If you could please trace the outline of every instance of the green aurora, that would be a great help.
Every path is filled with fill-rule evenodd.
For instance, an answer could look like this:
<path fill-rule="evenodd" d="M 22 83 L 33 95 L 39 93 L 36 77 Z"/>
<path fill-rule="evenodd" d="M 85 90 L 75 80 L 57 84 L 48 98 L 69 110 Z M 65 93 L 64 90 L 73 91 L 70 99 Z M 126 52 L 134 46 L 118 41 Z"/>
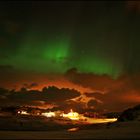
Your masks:
<path fill-rule="evenodd" d="M 30 5 L 13 5 L 9 3 L 9 8 L 7 8 L 7 4 L 3 5 L 2 10 L 3 15 L 1 21 L 3 21 L 1 26 L 0 51 L 0 65 L 8 65 L 12 66 L 16 69 L 40 73 L 65 73 L 68 69 L 75 68 L 80 72 L 87 73 L 94 73 L 100 75 L 106 74 L 115 78 L 123 74 L 139 72 L 140 68 L 139 57 L 139 19 L 139 15 L 138 11 L 134 11 L 126 13 L 125 3 L 117 3 L 112 4 L 107 2 L 103 3 L 98 2 L 92 3 L 80 2 L 73 5 L 65 3 L 56 4 L 43 2 L 39 4 L 34 2 Z M 105 5 L 110 5 L 110 7 Z"/>
<path fill-rule="evenodd" d="M 33 71 L 41 73 L 63 73 L 67 71 L 69 69 L 74 67 L 78 69 L 78 71 L 82 72 L 99 74 L 100 75 L 105 74 L 109 75 L 113 77 L 117 77 L 121 72 L 121 68 L 117 65 L 106 58 L 103 57 L 100 53 L 101 52 L 94 52 L 94 54 L 85 56 L 85 55 L 78 57 L 80 52 L 76 52 L 78 53 L 73 55 L 74 49 L 71 42 L 69 41 L 70 39 L 61 36 L 57 39 L 50 39 L 46 41 L 38 43 L 34 43 L 28 40 L 27 40 L 23 43 L 21 45 L 16 51 L 16 53 L 11 55 L 9 59 L 5 59 L 4 64 L 10 65 L 14 65 L 14 67 L 15 67 L 22 70 Z"/>

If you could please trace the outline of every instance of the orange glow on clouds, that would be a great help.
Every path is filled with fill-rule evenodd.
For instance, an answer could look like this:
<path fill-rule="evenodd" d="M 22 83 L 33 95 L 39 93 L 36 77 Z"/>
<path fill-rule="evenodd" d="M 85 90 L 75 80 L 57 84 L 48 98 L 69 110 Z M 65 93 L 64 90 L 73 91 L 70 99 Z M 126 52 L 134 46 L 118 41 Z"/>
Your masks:
<path fill-rule="evenodd" d="M 127 102 L 136 103 L 136 102 L 139 103 L 140 101 L 140 95 L 139 95 L 135 93 L 136 94 L 132 93 L 134 94 L 130 94 L 123 97 L 123 100 Z"/>
<path fill-rule="evenodd" d="M 42 90 L 43 87 L 54 86 L 55 86 L 59 88 L 67 88 L 74 89 L 82 93 L 87 92 L 92 92 L 92 90 L 88 88 L 85 88 L 79 85 L 77 85 L 69 81 L 62 75 L 52 75 L 54 76 L 50 75 L 34 75 L 30 74 L 32 75 L 26 75 L 23 79 L 23 77 L 21 78 L 19 77 L 12 80 L 11 78 L 8 82 L 4 83 L 4 81 L 1 86 L 6 88 L 19 90 L 21 88 L 24 86 L 23 84 L 27 83 L 25 84 L 37 83 L 37 86 L 31 88 L 29 89 L 38 90 Z"/>

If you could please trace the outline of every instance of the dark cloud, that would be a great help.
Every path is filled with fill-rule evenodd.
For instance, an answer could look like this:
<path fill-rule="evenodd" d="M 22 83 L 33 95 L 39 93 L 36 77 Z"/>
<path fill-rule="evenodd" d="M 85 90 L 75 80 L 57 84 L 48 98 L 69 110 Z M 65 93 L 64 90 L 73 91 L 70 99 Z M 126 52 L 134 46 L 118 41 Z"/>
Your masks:
<path fill-rule="evenodd" d="M 99 101 L 95 99 L 90 99 L 92 100 L 89 100 L 87 104 L 87 108 L 93 110 L 97 112 L 103 112 L 105 108 L 103 106 L 102 102 Z"/>
<path fill-rule="evenodd" d="M 45 88 L 44 87 L 42 91 L 46 97 L 47 97 L 48 101 L 59 102 L 64 101 L 75 98 L 81 95 L 80 92 L 77 91 L 73 89 L 63 88 L 60 89 L 53 86 L 51 87 Z"/>
<path fill-rule="evenodd" d="M 88 97 L 92 97 L 90 98 L 94 97 L 98 97 L 103 96 L 102 94 L 104 93 L 98 92 L 92 92 L 94 93 L 90 92 L 92 93 L 83 93 Z"/>
<path fill-rule="evenodd" d="M 32 83 L 30 84 L 27 83 L 23 84 L 23 88 L 24 87 L 28 89 L 30 89 L 38 86 L 38 83 Z"/>
<path fill-rule="evenodd" d="M 1 104 L 6 104 L 15 103 L 24 105 L 26 104 L 30 105 L 33 104 L 33 105 L 37 104 L 41 106 L 50 104 L 51 105 L 55 105 L 63 109 L 69 108 L 74 108 L 77 110 L 85 110 L 86 107 L 91 108 L 97 110 L 122 110 L 127 107 L 136 104 L 140 102 L 140 74 L 126 75 L 121 76 L 115 79 L 113 79 L 106 75 L 98 75 L 91 73 L 83 73 L 79 72 L 76 68 L 71 69 L 64 75 L 53 75 L 45 76 L 41 75 L 39 79 L 37 74 L 33 75 L 29 73 L 27 74 L 16 70 L 13 66 L 9 65 L 1 65 L 0 68 L 1 80 L 0 78 L 1 84 L 1 88 L 2 84 L 14 83 L 14 82 L 19 83 L 24 83 L 22 90 L 18 91 L 14 91 L 14 90 L 9 92 L 2 88 L 0 90 L 0 94 Z M 56 79 L 56 85 L 60 84 L 63 87 L 62 83 L 67 83 L 65 82 L 71 83 L 72 86 L 67 85 L 68 88 L 63 88 L 51 87 L 47 87 L 40 91 L 38 90 L 41 83 L 40 79 L 44 81 L 44 86 L 48 81 L 54 82 Z M 86 92 L 81 94 L 87 95 L 82 97 L 80 92 L 70 89 L 74 87 L 78 87 L 91 89 L 91 92 Z M 89 105 L 91 101 L 89 100 L 94 100 L 99 103 L 93 106 Z M 69 101 L 72 99 L 76 98 L 77 96 L 77 101 Z M 63 105 L 59 104 L 63 102 Z M 25 77 L 22 76 L 25 75 Z"/>
<path fill-rule="evenodd" d="M 78 112 L 81 113 L 85 112 L 86 108 L 87 109 L 85 105 L 85 103 L 73 101 L 74 100 L 68 100 L 70 101 L 61 102 L 57 103 L 57 107 L 54 107 L 53 111 L 54 110 L 64 110 L 65 112 L 69 112 L 71 108 L 72 110 L 73 108 L 73 110 Z"/>
<path fill-rule="evenodd" d="M 44 105 L 47 109 L 48 105 L 48 104 L 43 101 L 36 100 L 32 100 L 31 102 L 31 100 L 27 100 L 15 99 L 10 99 L 5 96 L 5 98 L 0 98 L 0 107 L 16 106 L 23 106 L 38 107 L 42 107 L 43 109 Z"/>
<path fill-rule="evenodd" d="M 76 68 L 73 68 L 67 71 L 65 76 L 66 76 L 67 79 L 76 84 L 81 85 L 81 86 L 90 88 L 94 90 L 95 91 L 104 91 L 110 88 L 110 84 L 111 86 L 113 82 L 114 84 L 114 81 L 110 76 L 106 75 L 98 75 L 91 73 L 82 73 L 78 72 Z"/>
<path fill-rule="evenodd" d="M 104 110 L 122 110 L 128 107 L 139 103 L 140 101 L 140 75 L 139 73 L 131 75 L 124 75 L 119 77 L 115 79 L 113 79 L 106 75 L 97 75 L 90 73 L 80 73 L 75 69 L 71 69 L 66 73 L 66 77 L 72 82 L 80 86 L 87 87 L 93 90 L 93 92 L 88 93 L 84 93 L 87 97 L 92 99 L 92 100 L 88 102 L 88 105 L 93 103 L 95 108 L 99 108 Z M 97 101 L 101 102 L 101 104 L 95 105 L 97 102 Z"/>
<path fill-rule="evenodd" d="M 33 106 L 35 105 L 42 106 L 40 105 L 44 106 L 49 104 L 56 105 L 62 102 L 64 102 L 68 100 L 72 99 L 79 96 L 80 94 L 79 92 L 73 89 L 64 88 L 60 89 L 56 87 L 52 86 L 52 87 L 45 88 L 44 87 L 42 91 L 34 90 L 28 90 L 25 88 L 23 88 L 19 91 L 13 91 L 15 90 L 9 91 L 4 89 L 0 89 L 1 100 L 2 99 L 4 98 L 1 96 L 5 96 L 6 99 L 4 100 L 2 100 L 1 105 L 3 104 L 5 105 L 9 105 L 13 104 L 18 105 L 26 105 Z"/>
<path fill-rule="evenodd" d="M 98 103 L 97 100 L 94 100 L 92 99 L 87 103 L 88 107 L 91 107 L 95 108 L 96 107 Z"/>

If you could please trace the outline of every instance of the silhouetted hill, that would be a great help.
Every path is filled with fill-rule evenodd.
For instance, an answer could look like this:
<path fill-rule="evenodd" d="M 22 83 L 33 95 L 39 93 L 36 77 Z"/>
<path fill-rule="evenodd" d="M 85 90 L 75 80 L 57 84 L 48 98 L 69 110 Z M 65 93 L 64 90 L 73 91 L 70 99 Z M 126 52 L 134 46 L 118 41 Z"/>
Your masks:
<path fill-rule="evenodd" d="M 110 112 L 108 113 L 102 114 L 108 118 L 117 118 L 123 113 L 121 112 Z"/>
<path fill-rule="evenodd" d="M 135 120 L 140 121 L 140 105 L 138 105 L 132 108 L 130 108 L 122 112 L 122 113 L 118 119 L 118 121 L 131 121 Z"/>

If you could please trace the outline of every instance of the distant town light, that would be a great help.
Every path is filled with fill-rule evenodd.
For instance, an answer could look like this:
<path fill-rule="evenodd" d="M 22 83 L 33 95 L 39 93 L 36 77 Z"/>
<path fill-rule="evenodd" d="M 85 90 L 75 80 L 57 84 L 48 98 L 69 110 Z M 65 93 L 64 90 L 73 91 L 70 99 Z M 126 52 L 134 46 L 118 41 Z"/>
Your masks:
<path fill-rule="evenodd" d="M 62 116 L 65 117 L 66 117 L 72 120 L 79 120 L 79 113 L 75 112 L 73 112 L 72 108 L 68 114 L 64 114 L 63 112 Z"/>
<path fill-rule="evenodd" d="M 49 117 L 55 117 L 56 116 L 54 112 L 46 112 L 41 114 L 44 116 Z"/>
<path fill-rule="evenodd" d="M 25 111 L 18 111 L 18 114 L 27 115 L 28 115 L 30 114 Z"/>

